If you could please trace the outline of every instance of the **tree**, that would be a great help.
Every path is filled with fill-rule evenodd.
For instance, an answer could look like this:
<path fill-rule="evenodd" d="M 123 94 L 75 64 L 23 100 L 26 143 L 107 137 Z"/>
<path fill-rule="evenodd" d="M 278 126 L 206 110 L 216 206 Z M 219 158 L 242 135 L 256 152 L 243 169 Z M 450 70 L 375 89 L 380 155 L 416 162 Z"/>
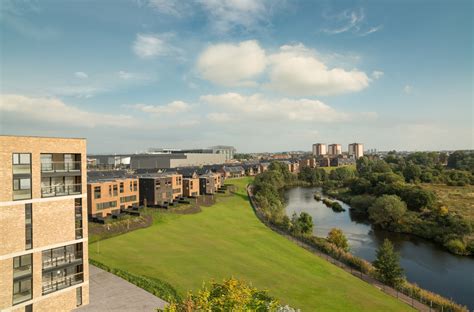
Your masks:
<path fill-rule="evenodd" d="M 307 213 L 306 212 L 302 212 L 299 216 L 295 213 L 293 213 L 291 222 L 292 224 L 292 232 L 297 235 L 300 234 L 310 234 L 312 233 L 313 225 L 312 217 Z"/>
<path fill-rule="evenodd" d="M 342 230 L 341 230 L 337 228 L 332 228 L 328 234 L 327 239 L 330 242 L 346 251 L 349 251 L 349 247 L 347 239 Z"/>
<path fill-rule="evenodd" d="M 400 222 L 407 209 L 405 204 L 398 196 L 394 195 L 383 195 L 375 200 L 375 202 L 368 208 L 369 218 L 377 225 L 379 225 L 383 228 L 388 228 L 393 226 Z"/>
<path fill-rule="evenodd" d="M 403 279 L 403 270 L 400 266 L 399 261 L 399 255 L 394 251 L 393 244 L 386 238 L 383 243 L 377 251 L 376 259 L 373 263 L 374 266 L 379 279 L 379 280 L 388 285 L 396 287 L 402 283 Z"/>
<path fill-rule="evenodd" d="M 421 167 L 415 164 L 411 163 L 407 165 L 403 171 L 403 174 L 406 180 L 406 182 L 414 182 L 418 181 L 422 173 Z"/>
<path fill-rule="evenodd" d="M 347 167 L 339 167 L 332 171 L 331 170 L 330 176 L 329 174 L 330 179 L 340 181 L 345 181 L 345 180 L 353 177 L 354 175 L 354 171 L 351 169 Z"/>
<path fill-rule="evenodd" d="M 429 208 L 433 207 L 434 203 L 436 202 L 436 198 L 435 194 L 431 191 L 424 189 L 420 187 L 414 187 L 411 185 L 407 185 L 402 191 L 400 195 L 402 199 L 406 202 L 407 205 L 410 210 L 419 211 L 425 208 Z"/>
<path fill-rule="evenodd" d="M 351 208 L 360 213 L 367 213 L 369 207 L 374 203 L 376 199 L 374 196 L 368 195 L 357 195 L 352 197 L 350 202 Z"/>
<path fill-rule="evenodd" d="M 213 311 L 278 311 L 283 308 L 276 299 L 272 297 L 265 291 L 261 291 L 253 287 L 247 283 L 233 278 L 225 280 L 221 283 L 212 282 L 210 286 L 205 285 L 195 294 L 191 293 L 181 302 L 170 304 L 163 310 L 169 312 Z M 295 311 L 292 309 L 288 307 L 286 311 Z"/>

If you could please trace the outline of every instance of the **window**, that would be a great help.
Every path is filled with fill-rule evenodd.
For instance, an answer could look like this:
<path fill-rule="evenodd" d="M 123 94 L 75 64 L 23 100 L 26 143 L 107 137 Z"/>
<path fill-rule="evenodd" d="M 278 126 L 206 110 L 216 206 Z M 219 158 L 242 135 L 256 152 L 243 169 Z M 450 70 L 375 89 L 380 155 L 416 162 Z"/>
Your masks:
<path fill-rule="evenodd" d="M 132 181 L 129 181 L 129 189 L 131 193 L 133 190 L 133 185 Z"/>
<path fill-rule="evenodd" d="M 124 183 L 122 182 L 120 182 L 120 193 L 123 193 L 124 191 Z"/>
<path fill-rule="evenodd" d="M 25 312 L 33 312 L 33 306 L 34 305 L 30 304 L 26 306 L 25 307 Z"/>
<path fill-rule="evenodd" d="M 13 170 L 13 174 L 31 174 L 31 154 L 27 153 L 21 153 L 23 154 L 17 153 L 13 153 L 12 156 Z"/>
<path fill-rule="evenodd" d="M 117 201 L 109 201 L 111 202 L 98 203 L 96 204 L 96 208 L 97 210 L 101 210 L 111 208 L 117 207 Z"/>
<path fill-rule="evenodd" d="M 101 197 L 101 188 L 100 186 L 96 186 L 95 188 L 94 186 L 94 198 L 96 199 L 100 199 Z"/>
<path fill-rule="evenodd" d="M 28 255 L 19 256 L 13 258 L 13 276 L 15 279 L 24 277 L 32 274 L 32 254 L 28 254 Z"/>
<path fill-rule="evenodd" d="M 75 200 L 75 225 L 76 239 L 79 239 L 83 237 L 82 217 L 82 199 L 80 198 L 76 199 Z"/>
<path fill-rule="evenodd" d="M 137 191 L 137 183 L 138 185 L 137 181 L 133 181 L 133 190 L 136 191 Z"/>
<path fill-rule="evenodd" d="M 117 185 L 113 185 L 113 196 L 117 196 L 118 194 L 118 189 Z"/>
<path fill-rule="evenodd" d="M 14 281 L 13 286 L 13 303 L 14 305 L 32 299 L 32 279 L 31 277 L 20 280 L 18 280 Z"/>
<path fill-rule="evenodd" d="M 25 205 L 25 249 L 27 249 L 27 250 L 32 248 L 32 205 L 31 203 Z"/>
<path fill-rule="evenodd" d="M 31 177 L 19 178 L 15 178 L 14 176 L 13 181 L 13 200 L 31 199 Z"/>
<path fill-rule="evenodd" d="M 136 195 L 133 195 L 129 196 L 121 197 L 120 200 L 121 203 L 136 201 Z"/>
<path fill-rule="evenodd" d="M 73 263 L 82 262 L 82 243 L 79 243 L 42 251 L 42 267 L 43 271 L 48 270 L 54 269 L 59 266 Z"/>
<path fill-rule="evenodd" d="M 82 287 L 78 287 L 77 289 L 76 287 L 76 305 L 77 307 L 82 305 Z"/>
<path fill-rule="evenodd" d="M 112 196 L 112 185 L 109 185 L 109 196 Z"/>

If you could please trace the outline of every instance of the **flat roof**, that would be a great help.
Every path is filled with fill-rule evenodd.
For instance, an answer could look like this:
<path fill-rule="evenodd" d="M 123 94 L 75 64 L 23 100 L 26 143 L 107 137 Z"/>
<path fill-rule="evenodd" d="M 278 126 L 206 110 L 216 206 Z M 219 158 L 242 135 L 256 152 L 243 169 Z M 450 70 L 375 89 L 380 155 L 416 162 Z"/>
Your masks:
<path fill-rule="evenodd" d="M 47 136 L 42 136 L 26 135 L 22 135 L 4 134 L 0 134 L 0 137 L 23 137 L 40 138 L 46 138 L 63 139 L 74 139 L 83 140 L 87 140 L 86 138 L 70 137 L 65 137 Z"/>

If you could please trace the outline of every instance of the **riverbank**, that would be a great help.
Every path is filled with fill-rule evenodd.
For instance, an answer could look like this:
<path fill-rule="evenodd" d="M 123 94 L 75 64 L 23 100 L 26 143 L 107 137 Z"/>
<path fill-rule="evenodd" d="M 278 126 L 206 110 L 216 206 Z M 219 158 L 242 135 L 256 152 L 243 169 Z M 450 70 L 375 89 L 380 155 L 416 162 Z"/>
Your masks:
<path fill-rule="evenodd" d="M 321 202 L 315 201 L 314 192 L 321 192 L 320 188 L 308 187 L 298 187 L 285 191 L 285 208 L 287 216 L 304 212 L 309 214 L 313 220 L 314 228 L 313 235 L 320 237 L 326 237 L 331 228 L 335 227 L 341 229 L 347 237 L 352 253 L 356 256 L 371 262 L 375 259 L 377 249 L 387 237 L 394 245 L 396 250 L 400 255 L 400 263 L 408 280 L 419 285 L 424 288 L 471 307 L 474 306 L 474 289 L 472 289 L 472 281 L 474 269 L 474 259 L 455 255 L 448 252 L 429 241 L 412 235 L 400 234 L 372 228 L 371 224 L 364 221 L 359 215 L 352 212 L 347 204 L 340 202 L 347 212 L 336 213 L 329 209 Z M 322 194 L 322 198 L 327 197 Z"/>

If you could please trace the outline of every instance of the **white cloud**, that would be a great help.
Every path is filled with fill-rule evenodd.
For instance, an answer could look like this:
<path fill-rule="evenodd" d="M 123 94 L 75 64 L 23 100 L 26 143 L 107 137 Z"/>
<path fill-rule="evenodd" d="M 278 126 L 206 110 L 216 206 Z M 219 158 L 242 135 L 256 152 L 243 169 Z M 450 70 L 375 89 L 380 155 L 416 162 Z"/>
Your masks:
<path fill-rule="evenodd" d="M 187 12 L 188 12 L 189 9 L 187 5 L 186 1 L 176 0 L 148 0 L 147 3 L 148 6 L 162 13 L 178 17 L 180 17 Z"/>
<path fill-rule="evenodd" d="M 208 13 L 210 22 L 213 29 L 219 33 L 225 33 L 235 29 L 254 30 L 263 25 L 268 24 L 268 19 L 271 12 L 271 5 L 275 4 L 275 0 L 269 1 L 262 0 L 258 1 L 254 0 L 198 0 L 204 10 Z"/>
<path fill-rule="evenodd" d="M 330 69 L 319 59 L 314 51 L 305 47 L 302 43 L 296 45 L 288 45 L 282 46 L 278 52 L 269 56 L 270 70 L 269 75 L 270 81 L 267 85 L 269 88 L 286 94 L 303 96 L 320 95 L 332 95 L 350 92 L 357 92 L 369 86 L 369 79 L 366 73 L 355 69 L 348 71 L 341 68 L 334 68 Z"/>
<path fill-rule="evenodd" d="M 148 75 L 143 73 L 129 72 L 121 70 L 122 71 L 117 72 L 117 76 L 122 80 L 127 81 L 136 81 L 151 80 L 152 78 Z"/>
<path fill-rule="evenodd" d="M 237 44 L 229 44 L 225 43 L 212 45 L 202 52 L 197 61 L 197 69 L 202 77 L 215 83 L 228 86 L 255 85 L 256 83 L 251 80 L 264 71 L 266 62 L 265 51 L 259 45 L 257 41 L 253 40 L 249 41 L 244 41 Z"/>
<path fill-rule="evenodd" d="M 403 89 L 403 92 L 406 94 L 411 94 L 413 91 L 413 87 L 410 85 L 405 85 Z"/>
<path fill-rule="evenodd" d="M 223 113 L 216 112 L 212 113 L 209 113 L 206 118 L 213 122 L 220 123 L 227 123 L 231 121 L 232 120 L 231 116 L 227 113 Z"/>
<path fill-rule="evenodd" d="M 80 98 L 90 98 L 94 96 L 107 90 L 106 88 L 93 86 L 59 86 L 61 87 L 56 87 L 48 90 L 48 94 L 53 94 L 59 96 L 68 96 Z"/>
<path fill-rule="evenodd" d="M 87 79 L 88 77 L 88 75 L 84 72 L 78 71 L 80 72 L 76 72 L 74 73 L 75 77 L 79 78 L 80 79 Z"/>
<path fill-rule="evenodd" d="M 362 8 L 357 10 L 346 10 L 342 12 L 335 15 L 323 16 L 333 24 L 332 26 L 323 30 L 323 32 L 333 35 L 348 32 L 361 36 L 365 36 L 378 31 L 382 29 L 382 25 L 367 28 L 367 24 L 364 11 Z"/>
<path fill-rule="evenodd" d="M 0 115 L 5 114 L 5 116 L 10 115 L 10 118 L 30 120 L 46 124 L 53 123 L 81 127 L 89 127 L 91 128 L 101 126 L 126 127 L 137 126 L 132 117 L 127 115 L 113 115 L 90 112 L 83 110 L 74 106 L 68 105 L 57 98 L 49 98 L 29 97 L 21 95 L 11 94 L 4 94 L 0 96 Z"/>
<path fill-rule="evenodd" d="M 181 101 L 174 101 L 164 105 L 153 105 L 137 104 L 130 106 L 133 108 L 141 111 L 146 113 L 159 114 L 177 114 L 187 112 L 191 109 L 191 105 L 185 102 Z"/>
<path fill-rule="evenodd" d="M 372 72 L 372 77 L 375 79 L 379 79 L 383 77 L 384 73 L 385 72 L 375 70 L 375 71 Z"/>
<path fill-rule="evenodd" d="M 145 59 L 152 58 L 159 56 L 167 55 L 169 52 L 169 48 L 165 40 L 165 36 L 161 36 L 156 34 L 137 34 L 136 39 L 133 44 L 133 50 L 135 54 L 141 58 Z"/>
<path fill-rule="evenodd" d="M 272 100 L 264 97 L 258 94 L 247 96 L 236 93 L 227 93 L 218 95 L 209 95 L 201 96 L 200 100 L 212 106 L 219 111 L 207 116 L 210 120 L 217 120 L 231 116 L 235 116 L 235 119 L 241 118 L 253 120 L 264 120 L 278 123 L 286 121 L 303 122 L 331 122 L 346 121 L 350 119 L 350 115 L 338 111 L 318 100 L 302 99 L 289 99 L 285 98 Z"/>

